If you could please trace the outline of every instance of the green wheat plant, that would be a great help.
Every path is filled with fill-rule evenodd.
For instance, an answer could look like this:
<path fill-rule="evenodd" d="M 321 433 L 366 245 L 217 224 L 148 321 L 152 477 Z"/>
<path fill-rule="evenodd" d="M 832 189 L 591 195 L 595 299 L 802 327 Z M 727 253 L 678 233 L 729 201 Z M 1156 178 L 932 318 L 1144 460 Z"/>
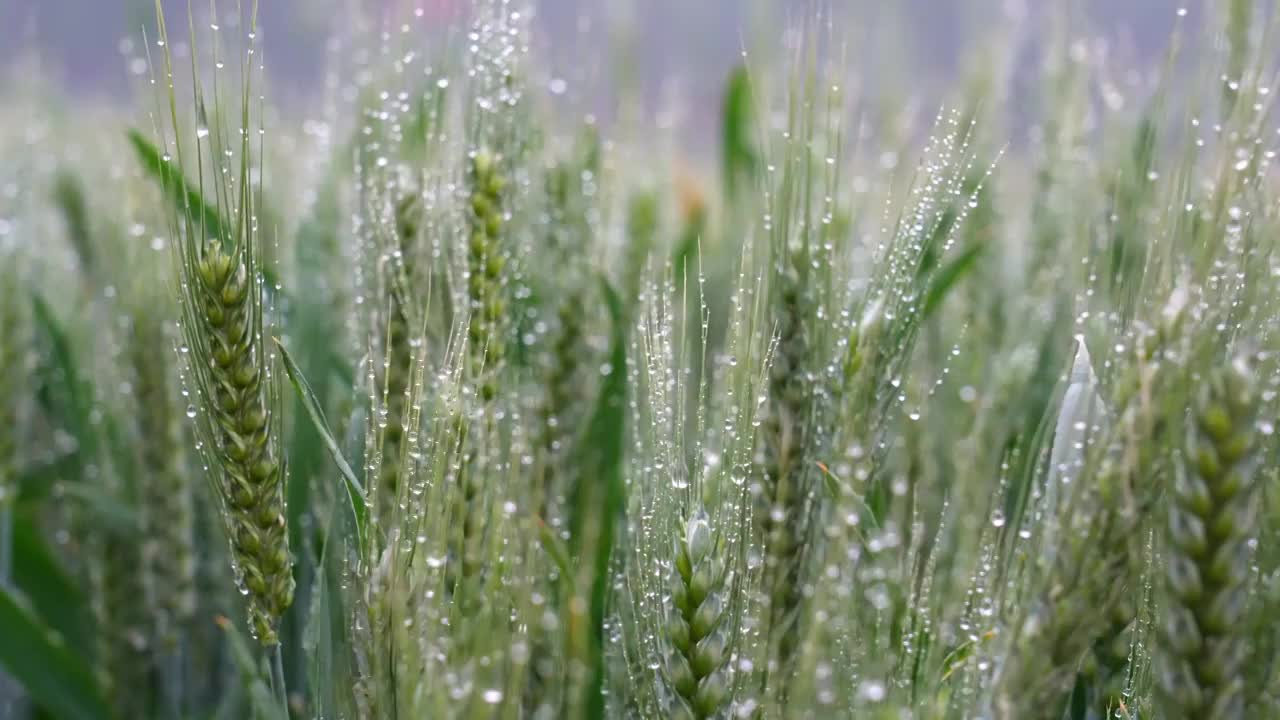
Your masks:
<path fill-rule="evenodd" d="M 277 27 L 260 27 L 257 4 L 192 4 L 185 17 L 147 12 L 143 30 L 119 42 L 131 89 L 110 103 L 65 90 L 27 50 L 0 79 L 0 716 L 8 718 L 490 719 L 781 720 L 785 718 L 1122 720 L 1273 717 L 1280 707 L 1280 442 L 1280 209 L 1276 87 L 1280 8 L 1244 0 L 1169 15 L 1167 51 L 1153 60 L 1119 59 L 1084 16 L 1053 5 L 1016 19 L 971 2 L 962 79 L 938 90 L 897 42 L 861 42 L 861 8 L 810 9 L 789 18 L 765 0 L 744 16 L 744 55 L 715 104 L 654 93 L 634 76 L 637 27 L 622 1 L 600 11 L 610 48 L 546 42 L 542 2 L 479 0 L 461 7 L 324 3 L 323 81 L 314 95 L 270 86 Z M 905 17 L 894 5 L 868 31 L 895 41 Z"/>

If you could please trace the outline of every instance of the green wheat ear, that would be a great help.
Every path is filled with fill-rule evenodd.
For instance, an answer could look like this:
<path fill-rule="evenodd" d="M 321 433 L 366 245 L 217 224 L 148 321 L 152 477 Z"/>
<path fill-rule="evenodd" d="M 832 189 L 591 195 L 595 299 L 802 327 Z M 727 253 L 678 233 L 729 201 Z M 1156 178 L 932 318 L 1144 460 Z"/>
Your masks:
<path fill-rule="evenodd" d="M 674 570 L 671 580 L 671 595 L 666 628 L 671 650 L 667 664 L 667 680 L 673 693 L 669 701 L 668 716 L 674 719 L 702 720 L 716 715 L 728 699 L 729 683 L 726 667 L 730 653 L 731 628 L 727 619 L 729 578 L 723 541 L 715 537 L 706 513 L 700 510 L 685 523 L 684 532 L 674 543 Z"/>
<path fill-rule="evenodd" d="M 250 73 L 243 75 L 236 127 L 227 119 L 216 84 L 208 106 L 193 61 L 192 74 L 196 89 L 195 111 L 207 128 L 196 142 L 194 155 L 198 186 L 190 186 L 185 176 L 191 156 L 184 158 L 168 35 L 162 8 L 156 4 L 164 77 L 169 78 L 168 105 L 173 154 L 160 157 L 157 173 L 173 203 L 170 218 L 179 274 L 182 337 L 186 347 L 187 378 L 195 387 L 202 411 L 197 427 L 210 483 L 221 507 L 238 586 L 247 599 L 250 630 L 264 647 L 279 645 L 279 623 L 295 597 L 285 506 L 286 477 L 282 445 L 279 395 L 270 370 L 270 357 L 263 345 L 264 310 L 263 249 L 259 241 L 258 198 L 251 175 Z M 206 202 L 203 191 L 215 159 L 223 164 L 210 189 L 214 204 Z M 256 27 L 256 2 L 249 21 L 251 39 Z"/>
<path fill-rule="evenodd" d="M 1164 697 L 1164 718 L 1243 718 L 1243 688 L 1242 665 L 1249 642 L 1238 631 L 1247 604 L 1248 540 L 1255 533 L 1256 499 L 1253 490 L 1257 460 L 1254 423 L 1258 395 L 1252 368 L 1239 358 L 1229 366 L 1212 373 L 1194 406 L 1194 422 L 1186 448 L 1184 465 L 1174 484 L 1165 536 L 1167 547 L 1166 580 L 1167 602 L 1162 614 L 1158 682 Z"/>
<path fill-rule="evenodd" d="M 242 243 L 229 253 L 217 242 L 206 247 L 198 260 L 189 256 L 183 266 L 187 288 L 185 334 L 200 367 L 196 373 L 207 406 L 209 442 L 218 462 L 214 483 L 227 511 L 226 521 L 239 580 L 249 599 L 251 627 L 263 645 L 276 645 L 278 622 L 292 601 L 294 588 L 284 508 L 284 472 L 276 414 L 276 395 L 269 389 L 266 357 L 261 346 L 262 299 L 250 243 Z"/>

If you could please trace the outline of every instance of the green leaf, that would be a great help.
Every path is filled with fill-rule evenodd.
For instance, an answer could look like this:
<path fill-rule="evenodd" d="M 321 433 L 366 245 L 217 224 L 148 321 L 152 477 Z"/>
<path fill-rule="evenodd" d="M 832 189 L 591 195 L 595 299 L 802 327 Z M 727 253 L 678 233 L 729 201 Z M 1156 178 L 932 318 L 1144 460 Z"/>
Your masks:
<path fill-rule="evenodd" d="M 337 193 L 342 180 L 342 164 L 335 159 L 333 167 L 319 184 L 313 210 L 297 230 L 294 244 L 295 284 L 293 291 L 308 302 L 287 303 L 285 323 L 303 376 L 312 379 L 317 404 L 331 416 L 337 411 L 336 397 L 348 398 L 354 381 L 342 375 L 341 314 L 335 312 L 335 290 L 325 279 L 329 269 L 341 261 L 338 232 L 341 225 Z M 287 451 L 289 467 L 287 506 L 290 547 L 312 547 L 314 543 L 303 537 L 316 528 L 309 518 L 316 511 L 312 498 L 315 483 L 332 472 L 322 438 L 311 422 L 293 422 L 289 431 Z M 303 610 L 314 603 L 313 593 L 325 588 L 324 582 L 315 582 L 318 559 L 313 552 L 300 553 L 293 569 L 298 589 L 293 608 L 281 628 L 281 639 L 291 681 L 305 676 L 309 654 L 301 649 L 307 631 Z M 300 418 L 306 413 L 303 399 L 295 396 L 289 400 L 294 416 Z M 335 716 L 339 713 L 325 710 L 324 715 Z"/>
<path fill-rule="evenodd" d="M 56 179 L 53 192 L 54 201 L 62 215 L 66 225 L 67 235 L 80 260 L 80 264 L 87 275 L 92 275 L 95 268 L 95 262 L 88 210 L 81 182 L 72 172 L 62 172 Z"/>
<path fill-rule="evenodd" d="M 572 577 L 572 566 L 567 549 L 562 541 L 548 525 L 537 518 L 540 543 L 557 567 L 563 577 Z"/>
<path fill-rule="evenodd" d="M 347 617 L 344 611 L 338 580 L 342 575 L 342 570 L 330 555 L 332 530 L 339 521 L 337 504 L 332 504 L 329 513 L 329 517 L 322 531 L 324 536 L 311 591 L 305 626 L 301 638 L 301 648 L 306 663 L 311 708 L 316 717 L 338 717 L 343 715 L 337 700 L 338 687 L 330 679 L 350 671 L 344 664 L 345 654 L 336 648 L 342 648 Z"/>
<path fill-rule="evenodd" d="M 981 636 L 972 638 L 961 643 L 954 648 L 943 658 L 941 679 L 946 682 L 964 662 L 975 654 L 978 649 L 995 637 L 995 631 L 988 631 Z"/>
<path fill-rule="evenodd" d="M 139 516 L 134 508 L 122 501 L 100 485 L 85 483 L 64 483 L 59 490 L 66 497 L 78 501 L 88 517 L 97 521 L 95 524 L 121 537 L 130 537 L 141 538 L 141 524 Z"/>
<path fill-rule="evenodd" d="M 707 221 L 707 215 L 704 208 L 699 207 L 694 209 L 687 219 L 673 254 L 674 277 L 677 287 L 688 290 L 685 285 L 688 280 L 687 274 L 691 263 L 699 262 L 700 244 L 706 231 Z"/>
<path fill-rule="evenodd" d="M 723 183 L 727 197 L 731 200 L 737 196 L 741 183 L 751 180 L 757 170 L 759 161 L 752 135 L 754 125 L 752 121 L 752 90 L 749 75 L 745 66 L 738 66 L 730 75 L 725 92 L 722 110 L 722 141 Z"/>
<path fill-rule="evenodd" d="M 42 494 L 58 478 L 79 479 L 87 467 L 97 462 L 110 460 L 115 470 L 128 480 L 137 478 L 135 450 L 127 439 L 115 417 L 106 409 L 94 403 L 95 389 L 92 380 L 81 371 L 69 334 L 43 297 L 33 294 L 34 319 L 48 343 L 47 363 L 42 369 L 41 387 L 37 393 L 43 409 L 58 426 L 65 429 L 76 441 L 74 453 L 47 466 L 32 469 L 32 473 L 19 479 L 25 497 Z M 125 519 L 121 503 L 103 492 L 90 489 L 72 489 L 72 493 L 78 492 L 93 495 L 91 509 L 103 515 L 110 522 Z"/>
<path fill-rule="evenodd" d="M 253 649 L 244 636 L 228 618 L 220 616 L 215 619 L 216 624 L 222 629 L 228 639 L 231 652 L 231 659 L 239 672 L 253 710 L 253 717 L 259 720 L 286 720 L 283 710 L 276 700 L 267 680 L 267 674 L 255 656 Z"/>
<path fill-rule="evenodd" d="M 941 305 L 948 293 L 974 266 L 984 250 L 984 246 L 976 245 L 968 248 L 936 272 L 932 280 L 926 294 L 922 310 L 922 314 L 924 318 L 931 316 Z"/>
<path fill-rule="evenodd" d="M 579 697 L 572 698 L 578 705 L 581 717 L 604 718 L 603 682 L 606 673 L 604 650 L 604 619 L 609 587 L 609 568 L 618 517 L 624 513 L 626 500 L 621 468 L 624 451 L 627 388 L 626 325 L 622 299 L 607 282 L 601 282 L 612 325 L 609 362 L 610 372 L 605 376 L 579 455 L 580 474 L 572 490 L 570 501 L 572 551 L 577 563 L 574 591 L 577 601 L 569 606 L 586 604 L 589 609 L 588 625 L 584 629 L 575 617 L 570 619 L 569 640 L 571 655 L 588 668 L 588 677 Z"/>
<path fill-rule="evenodd" d="M 238 235 L 228 235 L 230 223 L 225 221 L 218 209 L 204 198 L 198 189 L 167 161 L 158 148 L 136 129 L 129 129 L 127 135 L 145 171 L 159 183 L 163 192 L 175 206 L 179 218 L 189 219 L 194 226 L 203 228 L 205 238 L 216 238 L 221 242 L 233 242 Z M 262 286 L 269 296 L 278 295 L 278 279 L 274 269 L 264 264 L 258 267 L 263 277 Z"/>
<path fill-rule="evenodd" d="M 161 151 L 136 129 L 129 129 L 128 138 L 145 171 L 159 183 L 163 191 L 173 203 L 181 217 L 189 217 L 193 224 L 204 227 L 205 236 L 225 241 L 231 239 L 224 232 L 224 224 L 217 209 L 207 203 L 198 190 L 193 186 L 165 160 Z"/>
<path fill-rule="evenodd" d="M 60 479 L 77 477 L 83 468 L 83 463 L 79 462 L 73 453 L 67 453 L 45 463 L 33 464 L 19 470 L 16 479 L 18 490 L 18 498 L 20 502 L 34 502 L 47 496 Z"/>
<path fill-rule="evenodd" d="M 40 295 L 32 295 L 34 314 L 37 324 L 49 341 L 51 366 L 47 370 L 52 371 L 52 376 L 44 379 L 46 389 L 65 393 L 63 397 L 47 394 L 42 397 L 46 411 L 65 424 L 67 430 L 77 442 L 77 452 L 81 458 L 96 458 L 98 438 L 90 424 L 89 419 L 93 413 L 91 386 L 81 376 L 69 336 L 46 301 Z M 66 406 L 57 406 L 60 399 Z"/>
<path fill-rule="evenodd" d="M 280 350 L 287 374 L 301 401 L 306 412 L 316 429 L 335 464 L 343 477 L 352 515 L 357 527 L 358 542 L 361 549 L 366 548 L 366 524 L 367 508 L 364 501 L 364 490 L 360 482 L 344 456 L 330 429 L 313 391 L 293 359 L 281 342 L 277 338 L 275 341 Z"/>
<path fill-rule="evenodd" d="M 0 661 L 1 666 L 24 687 L 35 703 L 62 720 L 96 720 L 110 717 L 110 711 L 88 666 L 54 633 L 31 612 L 19 603 L 17 597 L 8 590 L 0 587 Z"/>
<path fill-rule="evenodd" d="M 38 611 L 41 620 L 64 639 L 78 656 L 85 657 L 93 646 L 87 605 L 78 587 L 64 570 L 45 542 L 32 518 L 20 507 L 14 512 L 12 525 L 13 583 Z"/>

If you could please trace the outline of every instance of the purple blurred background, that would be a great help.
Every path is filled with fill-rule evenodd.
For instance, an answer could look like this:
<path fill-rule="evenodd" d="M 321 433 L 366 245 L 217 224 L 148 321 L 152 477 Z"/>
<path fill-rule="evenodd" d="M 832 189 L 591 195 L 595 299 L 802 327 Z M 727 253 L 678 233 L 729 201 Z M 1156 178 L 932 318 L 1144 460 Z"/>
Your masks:
<path fill-rule="evenodd" d="M 629 35 L 639 62 L 634 64 L 635 79 L 648 98 L 660 97 L 671 78 L 679 78 L 679 91 L 692 100 L 713 96 L 745 43 L 784 26 L 785 16 L 798 17 L 816 3 L 835 8 L 841 32 L 849 38 L 856 56 L 912 64 L 913 91 L 929 95 L 955 78 L 967 51 L 989 39 L 988 30 L 1021 16 L 1034 38 L 1039 17 L 1071 5 L 1081 7 L 1075 22 L 1082 32 L 1105 39 L 1112 55 L 1129 60 L 1151 60 L 1164 48 L 1175 22 L 1175 9 L 1184 3 L 1191 12 L 1187 22 L 1199 22 L 1203 0 L 889 0 L 535 0 L 537 43 L 554 66 L 573 78 L 585 65 L 598 75 L 613 72 L 619 38 Z M 126 63 L 119 50 L 120 43 L 152 20 L 154 0 L 0 0 L 0 63 L 9 64 L 24 49 L 37 49 L 52 75 L 63 80 L 77 95 L 119 96 L 128 86 Z M 337 5 L 353 0 L 261 0 L 260 18 L 273 86 L 288 96 L 306 97 L 320 83 L 326 43 Z M 430 13 L 444 17 L 469 0 L 415 0 Z M 187 0 L 163 0 L 167 15 L 185 20 Z M 376 11 L 399 0 L 361 0 Z M 208 0 L 192 0 L 196 8 L 208 8 Z M 232 8 L 234 0 L 220 0 L 221 7 Z M 867 74 L 874 76 L 878 69 L 866 66 Z"/>

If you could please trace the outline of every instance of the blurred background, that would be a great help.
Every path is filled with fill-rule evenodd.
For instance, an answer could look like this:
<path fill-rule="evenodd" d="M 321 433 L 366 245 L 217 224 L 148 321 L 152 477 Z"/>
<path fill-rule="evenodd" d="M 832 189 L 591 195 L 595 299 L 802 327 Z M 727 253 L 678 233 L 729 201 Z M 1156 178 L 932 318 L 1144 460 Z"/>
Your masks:
<path fill-rule="evenodd" d="M 898 57 L 894 78 L 910 78 L 910 93 L 936 94 L 954 83 L 966 57 L 997 34 L 1000 42 L 1037 43 L 1046 14 L 1071 14 L 1072 25 L 1101 45 L 1112 58 L 1151 60 L 1166 46 L 1179 6 L 1187 7 L 1186 22 L 1198 22 L 1205 0 L 534 0 L 536 40 L 561 73 L 615 73 L 623 69 L 651 106 L 675 92 L 696 106 L 698 98 L 713 97 L 743 48 L 774 40 L 787 17 L 803 17 L 814 5 L 831 9 L 855 66 L 860 57 Z M 129 88 L 127 60 L 121 49 L 154 20 L 154 0 L 0 0 L 0 63 L 9 64 L 22 52 L 36 50 L 50 75 L 80 93 L 118 97 Z M 322 84 L 326 40 L 345 16 L 341 7 L 355 4 L 376 15 L 399 3 L 422 9 L 429 21 L 446 23 L 463 12 L 469 0 L 260 0 L 260 19 L 275 91 L 293 97 L 308 97 Z M 169 18 L 184 18 L 188 0 L 163 0 Z M 883 77 L 885 67 L 859 67 L 867 77 Z M 581 60 L 613 57 L 614 68 Z M 192 0 L 197 10 L 207 12 L 208 0 Z M 234 0 L 221 0 L 228 9 Z"/>

